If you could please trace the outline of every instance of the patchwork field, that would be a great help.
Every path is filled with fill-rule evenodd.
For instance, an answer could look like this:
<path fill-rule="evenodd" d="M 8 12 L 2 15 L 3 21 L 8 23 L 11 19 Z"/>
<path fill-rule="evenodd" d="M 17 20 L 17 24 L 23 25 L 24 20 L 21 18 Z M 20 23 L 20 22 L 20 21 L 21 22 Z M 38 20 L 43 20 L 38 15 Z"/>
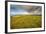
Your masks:
<path fill-rule="evenodd" d="M 14 29 L 25 28 L 40 28 L 41 26 L 41 21 L 42 23 L 41 18 L 43 17 L 39 16 L 35 16 L 27 15 L 20 16 L 22 15 L 18 16 L 17 15 L 15 16 L 11 16 L 10 22 L 11 20 L 10 25 L 11 27 L 9 28 Z"/>

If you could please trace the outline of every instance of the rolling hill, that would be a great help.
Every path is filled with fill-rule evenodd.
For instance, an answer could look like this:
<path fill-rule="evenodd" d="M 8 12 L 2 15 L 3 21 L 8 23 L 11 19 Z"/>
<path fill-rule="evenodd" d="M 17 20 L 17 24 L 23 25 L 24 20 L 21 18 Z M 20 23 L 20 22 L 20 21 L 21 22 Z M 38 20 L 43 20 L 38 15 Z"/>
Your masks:
<path fill-rule="evenodd" d="M 35 15 L 36 16 L 30 15 L 22 15 L 24 16 L 20 15 L 15 15 L 17 16 L 11 16 L 10 22 L 10 26 L 12 27 L 9 28 L 14 29 L 25 28 L 40 28 L 41 26 L 42 19 L 41 21 L 41 19 L 42 17 L 38 15 L 39 16 Z"/>

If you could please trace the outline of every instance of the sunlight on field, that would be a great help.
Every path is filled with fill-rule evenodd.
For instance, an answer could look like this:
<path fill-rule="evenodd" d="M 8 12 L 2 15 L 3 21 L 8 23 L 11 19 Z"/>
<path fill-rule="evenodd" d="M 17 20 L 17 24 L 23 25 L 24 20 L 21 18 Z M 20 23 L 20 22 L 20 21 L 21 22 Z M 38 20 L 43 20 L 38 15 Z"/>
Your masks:
<path fill-rule="evenodd" d="M 24 28 L 40 28 L 41 26 L 41 21 L 42 23 L 41 18 L 43 17 L 39 16 L 34 16 L 28 15 L 25 15 L 21 16 L 11 16 L 11 22 L 10 23 L 11 29 L 15 29 Z"/>

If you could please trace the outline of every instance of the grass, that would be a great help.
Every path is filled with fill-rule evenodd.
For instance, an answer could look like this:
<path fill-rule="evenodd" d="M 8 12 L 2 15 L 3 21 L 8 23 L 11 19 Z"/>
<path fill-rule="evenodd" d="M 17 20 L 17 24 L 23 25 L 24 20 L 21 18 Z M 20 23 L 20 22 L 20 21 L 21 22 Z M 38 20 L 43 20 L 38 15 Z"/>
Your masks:
<path fill-rule="evenodd" d="M 19 16 L 15 15 L 17 16 L 11 16 L 11 20 L 10 25 L 11 27 L 9 28 L 14 29 L 25 28 L 40 28 L 41 26 L 41 21 L 42 23 L 41 18 L 43 17 L 39 16 L 35 16 L 27 15 Z"/>

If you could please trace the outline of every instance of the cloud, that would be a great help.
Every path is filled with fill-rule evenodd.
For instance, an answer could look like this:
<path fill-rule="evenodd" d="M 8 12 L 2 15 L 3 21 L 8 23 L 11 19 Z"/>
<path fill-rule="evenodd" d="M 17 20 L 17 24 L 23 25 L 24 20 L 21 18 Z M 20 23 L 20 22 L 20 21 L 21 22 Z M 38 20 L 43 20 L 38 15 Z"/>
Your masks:
<path fill-rule="evenodd" d="M 41 6 L 32 6 L 20 5 L 11 5 L 10 9 L 11 15 L 20 15 L 18 14 L 23 15 L 27 14 L 36 15 L 41 15 L 42 11 L 40 10 L 42 9 Z"/>

